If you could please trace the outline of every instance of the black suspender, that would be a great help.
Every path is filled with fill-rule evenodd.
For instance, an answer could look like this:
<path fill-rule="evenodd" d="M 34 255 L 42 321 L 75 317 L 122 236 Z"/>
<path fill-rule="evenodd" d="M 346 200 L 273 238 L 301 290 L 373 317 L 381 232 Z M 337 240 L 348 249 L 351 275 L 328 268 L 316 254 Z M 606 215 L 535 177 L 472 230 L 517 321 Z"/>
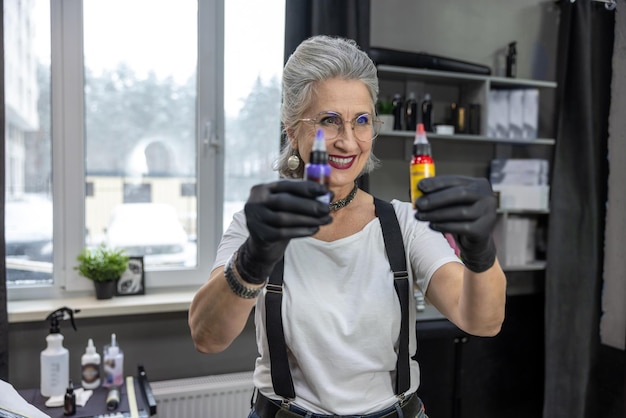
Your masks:
<path fill-rule="evenodd" d="M 266 290 L 265 300 L 266 310 L 266 329 L 270 359 L 271 373 L 272 382 L 275 392 L 282 397 L 292 399 L 296 397 L 291 374 L 289 368 L 287 352 L 283 329 L 282 314 L 282 299 L 284 264 L 284 258 L 281 258 L 271 273 Z"/>
<path fill-rule="evenodd" d="M 398 358 L 396 368 L 396 394 L 401 394 L 407 391 L 410 385 L 409 355 L 408 351 L 409 339 L 409 286 L 404 245 L 399 224 L 392 205 L 375 197 L 374 199 L 376 214 L 380 221 L 386 250 L 391 269 L 394 273 L 394 286 L 400 302 L 401 310 L 401 326 L 399 338 Z M 280 259 L 270 276 L 265 296 L 266 314 L 266 329 L 270 359 L 272 383 L 275 393 L 286 399 L 295 399 L 295 392 L 292 378 L 289 368 L 287 351 L 283 329 L 282 316 L 281 312 L 282 302 L 284 259 Z"/>
<path fill-rule="evenodd" d="M 399 340 L 398 355 L 396 369 L 396 394 L 401 394 L 408 390 L 410 386 L 409 356 L 408 352 L 409 338 L 409 291 L 408 274 L 406 262 L 405 249 L 399 224 L 392 205 L 390 203 L 374 198 L 376 213 L 380 220 L 385 247 L 391 268 L 394 273 L 394 286 L 400 302 L 401 310 L 401 326 Z"/>

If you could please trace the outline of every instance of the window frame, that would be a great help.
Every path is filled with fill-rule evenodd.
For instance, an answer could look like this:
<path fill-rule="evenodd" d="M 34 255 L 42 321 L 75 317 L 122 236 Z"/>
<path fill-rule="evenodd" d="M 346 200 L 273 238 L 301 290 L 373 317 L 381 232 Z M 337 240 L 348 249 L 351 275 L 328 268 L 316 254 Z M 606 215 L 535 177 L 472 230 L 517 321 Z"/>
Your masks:
<path fill-rule="evenodd" d="M 83 0 L 50 0 L 51 40 L 51 123 L 53 189 L 53 285 L 8 287 L 8 300 L 15 300 L 72 297 L 83 295 L 93 291 L 93 284 L 75 271 L 76 257 L 84 246 L 86 172 L 85 162 L 84 62 L 83 57 Z M 198 0 L 198 32 L 196 126 L 197 264 L 195 268 L 146 271 L 146 287 L 148 291 L 165 291 L 169 289 L 196 288 L 208 278 L 222 231 L 224 168 L 224 67 L 215 63 L 224 63 L 224 0 Z"/>

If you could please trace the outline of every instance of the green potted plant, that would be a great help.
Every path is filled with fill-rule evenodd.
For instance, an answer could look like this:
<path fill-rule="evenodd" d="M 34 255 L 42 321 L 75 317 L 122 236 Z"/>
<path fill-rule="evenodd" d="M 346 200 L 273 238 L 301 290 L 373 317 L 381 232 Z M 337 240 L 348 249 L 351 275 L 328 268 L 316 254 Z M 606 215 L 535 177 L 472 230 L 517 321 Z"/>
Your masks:
<path fill-rule="evenodd" d="M 393 101 L 389 99 L 383 98 L 384 99 L 379 99 L 376 106 L 377 110 L 378 117 L 383 123 L 381 127 L 381 131 L 385 132 L 389 132 L 393 130 L 394 122 L 393 107 Z"/>
<path fill-rule="evenodd" d="M 97 299 L 110 299 L 114 294 L 117 282 L 121 276 L 123 272 L 127 269 L 129 258 L 123 249 L 110 248 L 102 244 L 94 249 L 84 248 L 77 257 L 78 265 L 74 267 L 80 275 L 93 281 L 94 283 Z"/>

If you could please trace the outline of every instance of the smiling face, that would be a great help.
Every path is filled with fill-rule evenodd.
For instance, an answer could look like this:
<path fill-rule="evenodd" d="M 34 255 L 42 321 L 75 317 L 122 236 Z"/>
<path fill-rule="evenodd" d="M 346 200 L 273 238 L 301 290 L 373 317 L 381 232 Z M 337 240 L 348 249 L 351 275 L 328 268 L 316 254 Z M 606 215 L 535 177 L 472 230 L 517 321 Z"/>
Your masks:
<path fill-rule="evenodd" d="M 336 192 L 343 188 L 352 189 L 355 180 L 362 171 L 370 155 L 372 147 L 372 140 L 361 141 L 357 139 L 349 122 L 356 116 L 365 113 L 374 113 L 373 104 L 368 90 L 364 83 L 358 80 L 346 80 L 334 78 L 316 84 L 316 95 L 302 118 L 316 118 L 320 113 L 329 111 L 338 114 L 344 121 L 344 130 L 335 138 L 325 140 L 331 168 L 330 188 Z M 307 164 L 315 136 L 315 126 L 311 123 L 304 122 L 297 125 L 294 135 L 290 135 L 291 146 L 298 149 L 300 155 Z"/>

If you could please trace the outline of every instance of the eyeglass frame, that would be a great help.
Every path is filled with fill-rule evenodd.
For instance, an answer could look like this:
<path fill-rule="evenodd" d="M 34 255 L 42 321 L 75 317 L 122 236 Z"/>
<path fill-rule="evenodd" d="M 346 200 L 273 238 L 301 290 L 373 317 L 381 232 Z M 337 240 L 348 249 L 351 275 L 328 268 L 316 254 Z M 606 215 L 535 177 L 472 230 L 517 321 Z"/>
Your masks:
<path fill-rule="evenodd" d="M 359 142 L 372 142 L 380 133 L 381 126 L 384 122 L 379 119 L 375 113 L 367 112 L 356 114 L 351 120 L 348 121 L 351 126 L 354 136 Z M 371 117 L 371 126 L 373 134 L 371 139 L 363 140 L 358 137 L 355 130 L 355 124 L 358 118 L 364 115 L 367 115 Z M 338 132 L 336 136 L 332 138 L 325 138 L 331 140 L 336 138 L 345 132 L 346 121 L 340 113 L 332 111 L 322 111 L 317 113 L 314 118 L 306 118 L 298 119 L 299 122 L 305 122 L 312 123 L 314 126 L 320 123 L 317 118 L 322 115 L 332 115 L 341 120 L 341 124 L 338 128 Z"/>

